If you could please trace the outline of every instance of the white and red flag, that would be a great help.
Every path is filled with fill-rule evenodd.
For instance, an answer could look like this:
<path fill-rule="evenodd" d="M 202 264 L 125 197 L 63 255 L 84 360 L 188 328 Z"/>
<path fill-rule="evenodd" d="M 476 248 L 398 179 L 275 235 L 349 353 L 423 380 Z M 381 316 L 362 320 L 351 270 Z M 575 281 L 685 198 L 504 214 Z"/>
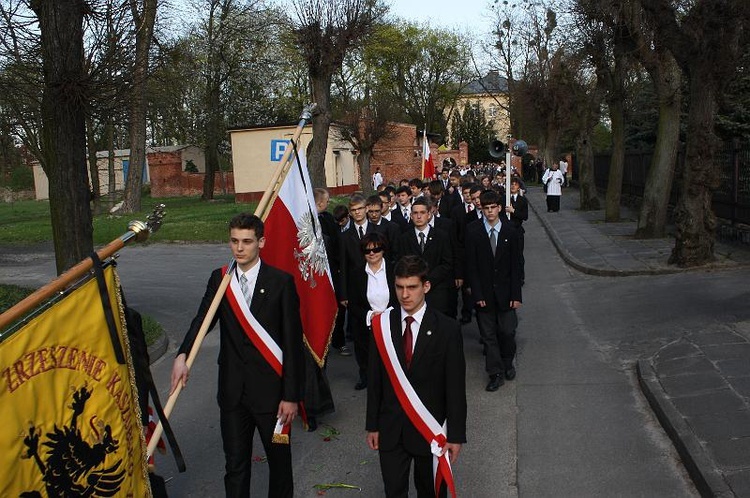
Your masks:
<path fill-rule="evenodd" d="M 426 128 L 423 133 L 423 151 L 422 178 L 427 178 L 434 179 L 436 174 L 434 162 L 431 153 L 428 140 L 426 134 Z"/>
<path fill-rule="evenodd" d="M 310 180 L 304 152 L 299 150 L 301 165 L 294 161 L 265 220 L 265 245 L 261 252 L 262 260 L 293 275 L 300 300 L 300 312 L 305 343 L 318 364 L 322 367 L 327 350 L 337 311 L 337 305 L 322 233 L 315 206 L 313 190 Z"/>

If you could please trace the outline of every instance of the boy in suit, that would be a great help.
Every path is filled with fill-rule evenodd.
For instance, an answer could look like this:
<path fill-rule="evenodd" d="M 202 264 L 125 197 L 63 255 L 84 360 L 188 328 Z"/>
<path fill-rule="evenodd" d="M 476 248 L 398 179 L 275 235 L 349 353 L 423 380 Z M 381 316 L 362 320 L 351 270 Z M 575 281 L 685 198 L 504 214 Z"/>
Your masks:
<path fill-rule="evenodd" d="M 272 442 L 276 424 L 287 425 L 296 417 L 298 404 L 303 394 L 305 364 L 303 354 L 302 327 L 299 312 L 299 300 L 292 275 L 261 262 L 259 254 L 265 243 L 263 222 L 257 216 L 243 213 L 230 219 L 230 249 L 237 264 L 232 276 L 233 282 L 227 290 L 211 323 L 211 329 L 220 320 L 220 337 L 218 401 L 220 409 L 220 423 L 226 462 L 224 483 L 227 497 L 245 498 L 250 496 L 251 459 L 253 434 L 257 429 L 267 455 L 270 472 L 269 481 L 269 497 L 293 497 L 293 481 L 290 445 Z M 224 269 L 217 269 L 211 274 L 204 297 L 174 361 L 171 378 L 172 392 L 179 383 L 184 387 L 188 379 L 187 357 L 224 275 Z M 264 354 L 266 343 L 257 331 L 247 325 L 247 314 L 255 318 L 265 331 L 275 347 L 281 350 L 283 367 L 276 370 Z"/>
<path fill-rule="evenodd" d="M 476 306 L 478 326 L 485 346 L 485 361 L 490 380 L 486 387 L 486 391 L 496 391 L 505 381 L 515 379 L 516 373 L 513 363 L 516 351 L 515 332 L 517 325 L 516 309 L 521 306 L 520 256 L 516 231 L 505 215 L 501 216 L 503 206 L 500 195 L 491 189 L 481 193 L 480 198 L 484 220 L 472 222 L 467 228 L 465 246 L 467 266 L 467 277 L 471 290 L 471 297 Z"/>
<path fill-rule="evenodd" d="M 427 264 L 419 256 L 406 256 L 397 263 L 395 269 L 395 288 L 400 307 L 374 319 L 382 326 L 385 320 L 390 329 L 390 335 L 383 333 L 380 338 L 391 342 L 398 359 L 385 356 L 379 349 L 377 334 L 379 327 L 374 323 L 370 348 L 369 375 L 371 380 L 368 392 L 366 425 L 368 446 L 379 453 L 386 497 L 405 497 L 408 493 L 411 462 L 414 461 L 414 482 L 419 497 L 435 497 L 431 441 L 427 440 L 404 409 L 403 398 L 398 398 L 388 372 L 395 361 L 399 364 L 416 395 L 439 426 L 448 425 L 443 448 L 451 462 L 455 462 L 466 439 L 466 418 L 465 363 L 460 325 L 456 321 L 445 316 L 426 305 L 425 296 L 431 288 L 427 277 Z M 440 496 L 446 496 L 446 486 L 442 485 Z"/>

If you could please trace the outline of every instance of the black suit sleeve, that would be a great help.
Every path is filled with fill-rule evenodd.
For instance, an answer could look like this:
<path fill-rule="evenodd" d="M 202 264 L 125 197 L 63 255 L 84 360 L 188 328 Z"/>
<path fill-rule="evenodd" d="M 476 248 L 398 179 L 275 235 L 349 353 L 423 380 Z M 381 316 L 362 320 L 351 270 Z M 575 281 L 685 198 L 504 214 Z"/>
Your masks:
<path fill-rule="evenodd" d="M 466 369 L 462 337 L 460 326 L 454 320 L 450 324 L 445 372 L 447 385 L 446 390 L 447 441 L 451 443 L 466 443 L 466 430 L 467 408 L 465 375 Z"/>
<path fill-rule="evenodd" d="M 283 368 L 282 377 L 283 385 L 282 400 L 295 402 L 303 400 L 305 380 L 305 363 L 303 347 L 302 326 L 300 315 L 300 303 L 292 275 L 285 274 L 281 296 L 281 315 L 280 344 L 283 354 Z"/>
<path fill-rule="evenodd" d="M 223 276 L 220 269 L 216 269 L 212 273 L 208 281 L 204 295 L 199 306 L 198 310 L 178 351 L 177 355 L 184 353 L 189 354 L 200 328 L 221 283 Z M 212 319 L 208 331 L 212 330 L 216 324 L 219 318 L 219 312 L 217 312 Z"/>

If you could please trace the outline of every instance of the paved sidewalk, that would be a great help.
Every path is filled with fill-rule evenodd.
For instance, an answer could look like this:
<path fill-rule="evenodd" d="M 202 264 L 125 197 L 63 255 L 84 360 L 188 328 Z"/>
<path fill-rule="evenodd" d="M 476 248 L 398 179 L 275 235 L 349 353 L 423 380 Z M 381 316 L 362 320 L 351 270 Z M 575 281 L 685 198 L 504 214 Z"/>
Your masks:
<path fill-rule="evenodd" d="M 650 357 L 640 359 L 636 366 L 639 383 L 654 412 L 671 438 L 696 486 L 703 496 L 736 497 L 750 496 L 750 322 L 731 323 L 731 317 L 727 317 L 726 331 L 691 333 L 663 347 Z M 585 273 L 604 276 L 656 275 L 686 271 L 712 271 L 720 279 L 723 272 L 750 266 L 750 247 L 717 243 L 717 261 L 706 267 L 684 270 L 666 264 L 675 240 L 671 237 L 649 240 L 636 240 L 631 236 L 635 232 L 637 213 L 623 208 L 623 222 L 604 224 L 604 210 L 588 212 L 578 211 L 578 191 L 568 188 L 563 191 L 561 212 L 547 213 L 544 192 L 538 187 L 531 187 L 527 195 L 532 209 L 546 230 L 561 256 L 571 266 Z"/>

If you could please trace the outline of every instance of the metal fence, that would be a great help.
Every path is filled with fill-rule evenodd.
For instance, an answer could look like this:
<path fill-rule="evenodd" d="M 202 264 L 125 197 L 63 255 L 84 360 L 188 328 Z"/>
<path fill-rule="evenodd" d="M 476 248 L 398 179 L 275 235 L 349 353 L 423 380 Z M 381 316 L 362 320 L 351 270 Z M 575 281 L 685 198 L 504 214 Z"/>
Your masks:
<path fill-rule="evenodd" d="M 718 217 L 726 220 L 733 224 L 741 223 L 750 225 L 750 145 L 735 142 L 719 147 L 716 156 L 721 177 L 721 184 L 714 193 L 712 202 L 713 210 Z M 624 198 L 642 199 L 646 180 L 652 157 L 654 151 L 627 151 L 625 157 L 622 193 Z M 594 158 L 595 178 L 598 189 L 606 191 L 610 165 L 611 154 L 596 154 Z M 684 168 L 677 167 L 670 198 L 670 206 L 674 207 L 678 198 L 681 185 L 680 173 Z M 684 163 L 684 154 L 680 152 L 677 159 L 679 166 Z"/>

